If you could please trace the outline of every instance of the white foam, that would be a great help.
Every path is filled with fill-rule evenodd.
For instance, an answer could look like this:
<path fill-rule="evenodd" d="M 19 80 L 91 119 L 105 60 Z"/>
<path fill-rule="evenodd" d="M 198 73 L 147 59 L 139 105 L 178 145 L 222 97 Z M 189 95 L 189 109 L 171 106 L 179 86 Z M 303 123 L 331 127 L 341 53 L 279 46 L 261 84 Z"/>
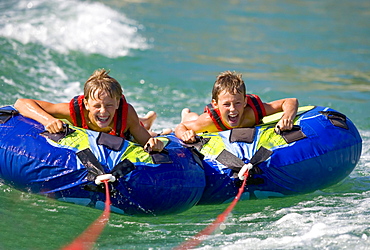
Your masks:
<path fill-rule="evenodd" d="M 14 39 L 24 44 L 32 43 L 39 44 L 57 51 L 60 53 L 67 53 L 71 51 L 78 51 L 90 54 L 100 54 L 109 57 L 117 57 L 127 55 L 131 49 L 148 49 L 146 39 L 137 34 L 137 31 L 143 27 L 121 13 L 99 2 L 81 2 L 73 0 L 66 1 L 62 0 L 39 0 L 37 1 L 19 1 L 17 5 L 13 6 L 9 9 L 6 9 L 4 13 L 0 13 L 0 36 L 2 36 Z"/>

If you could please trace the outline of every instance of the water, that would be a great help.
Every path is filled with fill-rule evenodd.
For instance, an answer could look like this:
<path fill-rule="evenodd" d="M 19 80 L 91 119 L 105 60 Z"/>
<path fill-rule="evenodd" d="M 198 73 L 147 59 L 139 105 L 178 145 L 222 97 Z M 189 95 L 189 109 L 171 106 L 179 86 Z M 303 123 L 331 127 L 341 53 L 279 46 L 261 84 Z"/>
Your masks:
<path fill-rule="evenodd" d="M 197 249 L 349 249 L 368 249 L 370 244 L 370 114 L 368 110 L 370 106 L 370 2 L 363 0 L 349 1 L 337 0 L 317 1 L 241 1 L 235 0 L 173 1 L 167 0 L 145 1 L 82 1 L 72 0 L 4 1 L 0 1 L 0 105 L 12 104 L 20 97 L 41 99 L 53 102 L 65 102 L 75 95 L 82 93 L 83 83 L 96 68 L 106 68 L 123 85 L 125 95 L 141 116 L 153 109 L 159 114 L 154 129 L 160 132 L 163 128 L 174 127 L 180 120 L 180 112 L 183 107 L 188 107 L 197 112 L 201 112 L 205 104 L 209 103 L 211 88 L 217 74 L 225 70 L 234 70 L 243 74 L 249 92 L 257 94 L 266 102 L 286 97 L 298 97 L 301 105 L 318 105 L 331 107 L 347 115 L 357 125 L 363 139 L 363 151 L 359 164 L 347 179 L 338 185 L 309 194 L 285 198 L 239 202 L 222 229 L 206 239 Z M 101 211 L 48 199 L 41 196 L 23 193 L 0 183 L 0 249 L 57 249 L 69 243 L 100 215 Z M 181 214 L 155 217 L 131 217 L 113 214 L 94 249 L 171 249 L 203 229 L 225 209 L 227 205 L 213 206 L 197 206 Z"/>

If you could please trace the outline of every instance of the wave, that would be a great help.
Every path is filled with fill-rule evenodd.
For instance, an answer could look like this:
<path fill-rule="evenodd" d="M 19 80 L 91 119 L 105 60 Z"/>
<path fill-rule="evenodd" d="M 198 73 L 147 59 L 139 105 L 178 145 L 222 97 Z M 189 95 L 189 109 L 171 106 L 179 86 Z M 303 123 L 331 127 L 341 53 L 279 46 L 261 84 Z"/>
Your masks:
<path fill-rule="evenodd" d="M 77 51 L 89 54 L 100 54 L 112 58 L 126 56 L 131 49 L 137 49 L 144 50 L 149 48 L 146 38 L 139 35 L 138 31 L 144 27 L 133 20 L 128 18 L 123 14 L 99 2 L 82 2 L 75 0 L 63 1 L 65 0 L 56 0 L 50 1 L 46 0 L 28 1 L 23 0 L 16 3 L 0 4 L 0 36 L 13 39 L 23 44 L 35 43 L 54 50 L 65 55 L 71 51 Z"/>

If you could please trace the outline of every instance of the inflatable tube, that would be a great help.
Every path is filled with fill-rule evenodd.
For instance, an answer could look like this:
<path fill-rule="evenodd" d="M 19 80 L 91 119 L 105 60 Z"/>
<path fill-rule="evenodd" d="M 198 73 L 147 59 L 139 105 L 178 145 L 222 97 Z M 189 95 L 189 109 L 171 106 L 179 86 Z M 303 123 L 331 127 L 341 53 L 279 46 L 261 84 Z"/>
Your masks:
<path fill-rule="evenodd" d="M 203 164 L 206 176 L 206 187 L 202 197 L 198 204 L 217 204 L 229 202 L 235 197 L 241 184 L 240 180 L 236 175 L 244 164 L 250 162 L 253 156 L 263 147 L 269 154 L 264 161 L 254 166 L 251 170 L 242 199 L 249 199 L 277 197 L 307 193 L 328 187 L 339 182 L 349 175 L 359 161 L 362 148 L 362 141 L 358 131 L 352 122 L 344 115 L 330 108 L 309 106 L 300 108 L 294 123 L 295 125 L 292 131 L 277 134 L 274 130 L 275 125 L 282 114 L 277 114 L 265 118 L 263 125 L 252 128 L 240 128 L 216 133 L 202 134 L 201 141 L 193 145 L 204 155 Z"/>
<path fill-rule="evenodd" d="M 103 185 L 96 185 L 94 181 L 97 176 L 110 173 L 118 179 L 114 182 L 110 183 L 112 211 L 119 213 L 133 215 L 156 215 L 182 212 L 194 206 L 200 199 L 205 186 L 204 170 L 199 165 L 199 158 L 181 144 L 174 136 L 172 139 L 160 138 L 166 145 L 164 152 L 159 154 L 150 154 L 144 151 L 142 147 L 121 138 L 75 127 L 69 127 L 64 134 L 47 134 L 40 123 L 19 115 L 10 105 L 0 109 L 0 178 L 8 185 L 20 190 L 45 195 L 60 200 L 97 208 L 104 209 L 105 193 Z"/>
<path fill-rule="evenodd" d="M 17 114 L 12 107 L 7 106 L 0 113 L 0 178 L 9 185 L 21 190 L 46 195 L 61 200 L 103 209 L 105 198 L 100 186 L 94 183 L 97 176 L 110 173 L 119 179 L 111 184 L 112 192 L 112 210 L 119 213 L 134 215 L 155 215 L 182 212 L 197 204 L 217 204 L 229 202 L 235 197 L 242 182 L 237 175 L 242 168 L 252 166 L 242 198 L 247 199 L 278 197 L 307 193 L 330 186 L 339 182 L 349 175 L 359 161 L 362 148 L 362 140 L 354 124 L 344 115 L 330 108 L 309 106 L 299 108 L 299 112 L 294 122 L 295 128 L 291 131 L 278 134 L 273 130 L 281 114 L 265 117 L 263 125 L 252 128 L 239 128 L 223 132 L 202 134 L 198 143 L 192 144 L 183 144 L 173 135 L 157 137 L 166 143 L 165 153 L 151 155 L 145 152 L 141 146 L 114 136 L 74 127 L 69 128 L 66 133 L 51 135 L 45 132 L 41 124 Z"/>

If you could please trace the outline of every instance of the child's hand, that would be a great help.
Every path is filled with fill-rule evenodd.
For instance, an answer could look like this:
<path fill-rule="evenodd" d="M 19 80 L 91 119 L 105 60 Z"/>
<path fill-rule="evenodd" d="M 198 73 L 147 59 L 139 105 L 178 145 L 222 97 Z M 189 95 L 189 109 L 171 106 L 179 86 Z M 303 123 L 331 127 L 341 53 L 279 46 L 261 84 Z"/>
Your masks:
<path fill-rule="evenodd" d="M 145 146 L 145 150 L 149 152 L 153 151 L 160 152 L 163 150 L 164 146 L 163 142 L 156 138 L 150 138 L 146 144 Z"/>
<path fill-rule="evenodd" d="M 197 141 L 196 138 L 197 135 L 196 134 L 193 130 L 188 130 L 186 131 L 182 134 L 180 139 L 185 143 L 195 143 Z"/>
<path fill-rule="evenodd" d="M 281 118 L 277 124 L 276 123 L 275 130 L 277 130 L 277 129 L 281 131 L 291 130 L 293 127 L 293 120 L 289 119 L 286 119 L 282 118 L 282 120 Z"/>
<path fill-rule="evenodd" d="M 54 119 L 49 122 L 49 123 L 45 125 L 45 128 L 48 132 L 53 133 L 63 132 L 65 128 L 64 125 L 64 124 L 61 120 L 57 119 Z"/>

